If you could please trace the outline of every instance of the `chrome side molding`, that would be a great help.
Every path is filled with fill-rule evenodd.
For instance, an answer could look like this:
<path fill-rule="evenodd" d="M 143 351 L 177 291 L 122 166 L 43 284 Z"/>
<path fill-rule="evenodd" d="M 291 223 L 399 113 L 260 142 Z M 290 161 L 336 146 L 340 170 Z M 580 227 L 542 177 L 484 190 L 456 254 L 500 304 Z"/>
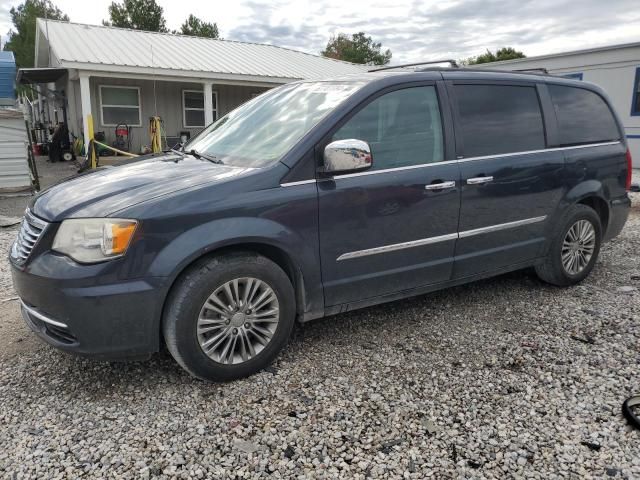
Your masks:
<path fill-rule="evenodd" d="M 306 180 L 290 182 L 280 184 L 280 187 L 289 187 L 301 185 L 316 183 L 316 179 L 309 179 L 311 180 Z"/>
<path fill-rule="evenodd" d="M 527 225 L 542 222 L 548 217 L 546 215 L 537 217 L 499 224 L 489 226 L 465 231 L 459 232 L 459 238 L 466 238 L 472 236 L 493 232 L 501 230 L 514 228 Z"/>
<path fill-rule="evenodd" d="M 411 248 L 462 238 L 508 229 L 515 228 L 544 221 L 548 217 L 546 215 L 537 217 L 499 224 L 489 226 L 460 232 L 400 243 L 350 252 L 340 255 L 336 261 L 340 261 L 384 253 Z"/>
<path fill-rule="evenodd" d="M 357 251 L 346 253 L 341 255 L 336 259 L 339 261 L 383 253 L 409 248 L 410 248 L 457 239 L 458 235 L 455 233 L 433 237 L 407 242 L 378 247 Z"/>
<path fill-rule="evenodd" d="M 405 166 L 401 167 L 366 171 L 336 175 L 328 178 L 340 179 L 371 175 L 384 174 L 384 173 L 425 168 L 442 165 L 461 163 L 479 160 L 504 158 L 508 157 L 533 154 L 558 151 L 563 151 L 596 147 L 605 146 L 617 145 L 621 143 L 620 141 L 611 141 L 591 144 L 562 147 L 556 147 L 537 150 L 525 151 L 485 156 L 470 157 L 423 164 Z M 300 185 L 311 183 L 315 183 L 317 179 L 315 179 L 284 183 L 279 186 L 286 187 Z"/>
<path fill-rule="evenodd" d="M 612 141 L 608 142 L 604 142 L 591 144 L 562 147 L 555 147 L 537 150 L 525 151 L 484 156 L 469 157 L 430 163 L 393 168 L 376 170 L 371 170 L 363 172 L 359 172 L 333 176 L 333 179 L 339 179 L 378 174 L 423 168 L 433 167 L 435 166 L 468 162 L 480 160 L 506 158 L 516 156 L 559 151 L 564 151 L 605 146 L 616 145 L 620 144 L 620 141 Z"/>

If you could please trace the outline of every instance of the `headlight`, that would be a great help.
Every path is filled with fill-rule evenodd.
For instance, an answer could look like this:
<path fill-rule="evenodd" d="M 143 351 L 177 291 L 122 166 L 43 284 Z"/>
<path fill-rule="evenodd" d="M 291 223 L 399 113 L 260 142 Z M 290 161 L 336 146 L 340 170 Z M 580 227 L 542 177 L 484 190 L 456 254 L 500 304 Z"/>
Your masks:
<path fill-rule="evenodd" d="M 126 252 L 137 226 L 137 221 L 133 220 L 104 218 L 106 219 L 74 219 L 64 220 L 58 230 L 54 240 L 52 249 L 68 256 L 81 263 L 94 263 L 122 256 Z"/>

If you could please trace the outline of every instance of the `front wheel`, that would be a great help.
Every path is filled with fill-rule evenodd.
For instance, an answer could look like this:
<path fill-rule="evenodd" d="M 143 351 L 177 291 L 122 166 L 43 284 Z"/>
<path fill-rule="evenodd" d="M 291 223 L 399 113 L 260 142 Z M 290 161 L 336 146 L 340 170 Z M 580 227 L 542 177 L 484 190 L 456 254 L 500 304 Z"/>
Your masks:
<path fill-rule="evenodd" d="M 225 381 L 247 376 L 267 366 L 285 345 L 293 328 L 295 317 L 295 296 L 290 280 L 280 267 L 264 257 L 249 253 L 239 253 L 209 259 L 199 263 L 187 271 L 172 290 L 163 320 L 163 332 L 169 351 L 178 363 L 193 376 L 206 380 Z"/>
<path fill-rule="evenodd" d="M 595 264 L 601 247 L 602 229 L 600 219 L 597 213 L 591 208 L 585 205 L 578 204 L 571 207 L 552 235 L 551 243 L 548 254 L 543 263 L 536 267 L 536 273 L 543 281 L 560 286 L 570 286 L 578 283 L 588 276 Z"/>

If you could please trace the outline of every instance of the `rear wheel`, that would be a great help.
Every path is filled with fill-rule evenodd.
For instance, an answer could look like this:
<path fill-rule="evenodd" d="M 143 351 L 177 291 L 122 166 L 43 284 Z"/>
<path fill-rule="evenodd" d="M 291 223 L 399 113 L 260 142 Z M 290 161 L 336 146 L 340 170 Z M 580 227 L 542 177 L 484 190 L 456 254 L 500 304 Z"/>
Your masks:
<path fill-rule="evenodd" d="M 545 261 L 540 265 L 536 267 L 536 273 L 543 281 L 560 286 L 568 286 L 578 283 L 588 276 L 596 262 L 600 250 L 602 233 L 600 219 L 597 213 L 586 205 L 579 204 L 573 206 L 561 221 L 553 234 L 549 251 Z"/>
<path fill-rule="evenodd" d="M 163 321 L 163 333 L 169 350 L 178 363 L 194 376 L 205 380 L 224 381 L 247 376 L 267 366 L 285 345 L 293 327 L 295 316 L 295 298 L 292 285 L 284 271 L 273 262 L 256 254 L 242 253 L 213 258 L 199 263 L 182 276 L 172 291 Z"/>

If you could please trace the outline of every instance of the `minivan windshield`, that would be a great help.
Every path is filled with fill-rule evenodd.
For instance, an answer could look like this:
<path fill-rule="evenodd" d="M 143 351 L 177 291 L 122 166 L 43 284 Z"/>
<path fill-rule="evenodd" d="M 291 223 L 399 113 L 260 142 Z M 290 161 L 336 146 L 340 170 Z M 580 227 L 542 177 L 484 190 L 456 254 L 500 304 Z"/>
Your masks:
<path fill-rule="evenodd" d="M 333 109 L 362 86 L 365 82 L 302 82 L 283 86 L 260 95 L 237 108 L 207 127 L 184 147 L 184 152 L 191 152 L 224 164 L 243 167 L 261 167 L 277 161 L 290 149 L 312 128 Z"/>

